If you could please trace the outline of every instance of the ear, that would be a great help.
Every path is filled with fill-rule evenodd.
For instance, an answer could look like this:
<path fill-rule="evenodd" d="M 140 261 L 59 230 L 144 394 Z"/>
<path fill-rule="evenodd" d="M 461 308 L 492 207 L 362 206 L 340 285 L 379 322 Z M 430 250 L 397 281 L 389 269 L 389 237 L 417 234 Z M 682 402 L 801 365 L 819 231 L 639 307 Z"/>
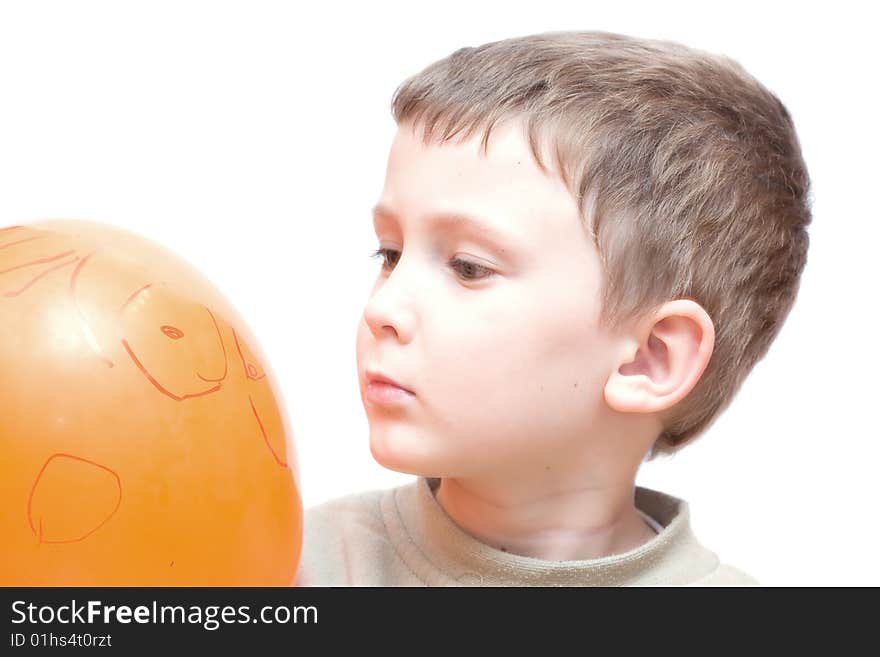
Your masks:
<path fill-rule="evenodd" d="M 653 413 L 670 408 L 686 396 L 694 387 L 708 364 L 714 348 L 714 326 L 708 314 L 697 302 L 687 299 L 677 299 L 664 304 L 645 322 L 639 323 L 635 333 L 624 341 L 619 365 L 605 384 L 605 399 L 610 407 L 621 412 Z"/>

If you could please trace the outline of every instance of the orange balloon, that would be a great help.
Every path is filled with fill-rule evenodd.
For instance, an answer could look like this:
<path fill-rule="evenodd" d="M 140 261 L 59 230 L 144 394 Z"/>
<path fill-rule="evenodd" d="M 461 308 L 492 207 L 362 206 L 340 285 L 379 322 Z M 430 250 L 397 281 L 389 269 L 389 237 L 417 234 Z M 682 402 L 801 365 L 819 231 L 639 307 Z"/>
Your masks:
<path fill-rule="evenodd" d="M 302 541 L 302 502 L 292 434 L 273 374 L 243 320 L 207 279 L 173 253 L 132 233 L 93 222 L 56 220 L 0 229 L 0 551 L 0 585 L 190 586 L 291 585 L 296 577 Z"/>

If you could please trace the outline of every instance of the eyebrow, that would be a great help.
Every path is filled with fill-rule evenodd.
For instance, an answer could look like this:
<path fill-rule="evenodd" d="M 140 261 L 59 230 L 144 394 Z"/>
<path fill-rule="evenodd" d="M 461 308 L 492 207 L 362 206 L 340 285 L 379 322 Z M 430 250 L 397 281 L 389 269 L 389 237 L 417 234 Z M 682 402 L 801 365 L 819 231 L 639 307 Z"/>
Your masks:
<path fill-rule="evenodd" d="M 433 214 L 427 217 L 428 222 L 437 226 L 470 230 L 475 237 L 489 246 L 499 246 L 503 249 L 511 249 L 512 236 L 490 225 L 484 220 L 467 214 L 455 212 Z M 374 217 L 384 216 L 399 221 L 398 215 L 389 208 L 379 203 L 372 210 Z"/>

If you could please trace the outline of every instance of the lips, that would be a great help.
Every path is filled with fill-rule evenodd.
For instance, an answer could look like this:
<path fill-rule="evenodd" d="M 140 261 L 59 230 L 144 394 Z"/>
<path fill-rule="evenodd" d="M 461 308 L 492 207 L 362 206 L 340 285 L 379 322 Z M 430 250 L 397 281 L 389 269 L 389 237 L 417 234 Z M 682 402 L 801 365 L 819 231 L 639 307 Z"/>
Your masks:
<path fill-rule="evenodd" d="M 376 371 L 368 370 L 366 372 L 366 377 L 368 384 L 373 383 L 386 384 L 400 389 L 411 394 L 415 394 L 410 390 L 391 377 Z"/>

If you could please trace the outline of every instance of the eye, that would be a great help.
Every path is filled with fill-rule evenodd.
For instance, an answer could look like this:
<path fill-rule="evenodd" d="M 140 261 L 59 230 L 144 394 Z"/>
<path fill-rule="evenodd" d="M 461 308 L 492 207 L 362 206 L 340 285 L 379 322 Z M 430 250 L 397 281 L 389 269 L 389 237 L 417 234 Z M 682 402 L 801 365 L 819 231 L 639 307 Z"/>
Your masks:
<path fill-rule="evenodd" d="M 185 335 L 181 330 L 173 326 L 167 325 L 163 325 L 160 329 L 166 336 L 172 339 L 176 340 L 181 338 Z"/>
<path fill-rule="evenodd" d="M 495 273 L 492 270 L 479 264 L 459 258 L 453 258 L 449 264 L 459 275 L 463 280 L 479 280 L 487 278 Z"/>
<path fill-rule="evenodd" d="M 461 279 L 469 281 L 481 280 L 491 276 L 495 273 L 490 269 L 484 266 L 474 262 L 460 258 L 454 258 L 449 261 L 449 266 L 454 270 Z M 400 251 L 394 249 L 380 248 L 371 254 L 371 257 L 379 257 L 383 258 L 383 269 L 392 270 L 396 265 L 400 258 Z"/>
<path fill-rule="evenodd" d="M 383 258 L 382 265 L 383 269 L 392 269 L 397 263 L 400 257 L 400 253 L 398 250 L 383 248 L 379 247 L 376 251 L 371 254 L 371 257 L 379 257 Z"/>

